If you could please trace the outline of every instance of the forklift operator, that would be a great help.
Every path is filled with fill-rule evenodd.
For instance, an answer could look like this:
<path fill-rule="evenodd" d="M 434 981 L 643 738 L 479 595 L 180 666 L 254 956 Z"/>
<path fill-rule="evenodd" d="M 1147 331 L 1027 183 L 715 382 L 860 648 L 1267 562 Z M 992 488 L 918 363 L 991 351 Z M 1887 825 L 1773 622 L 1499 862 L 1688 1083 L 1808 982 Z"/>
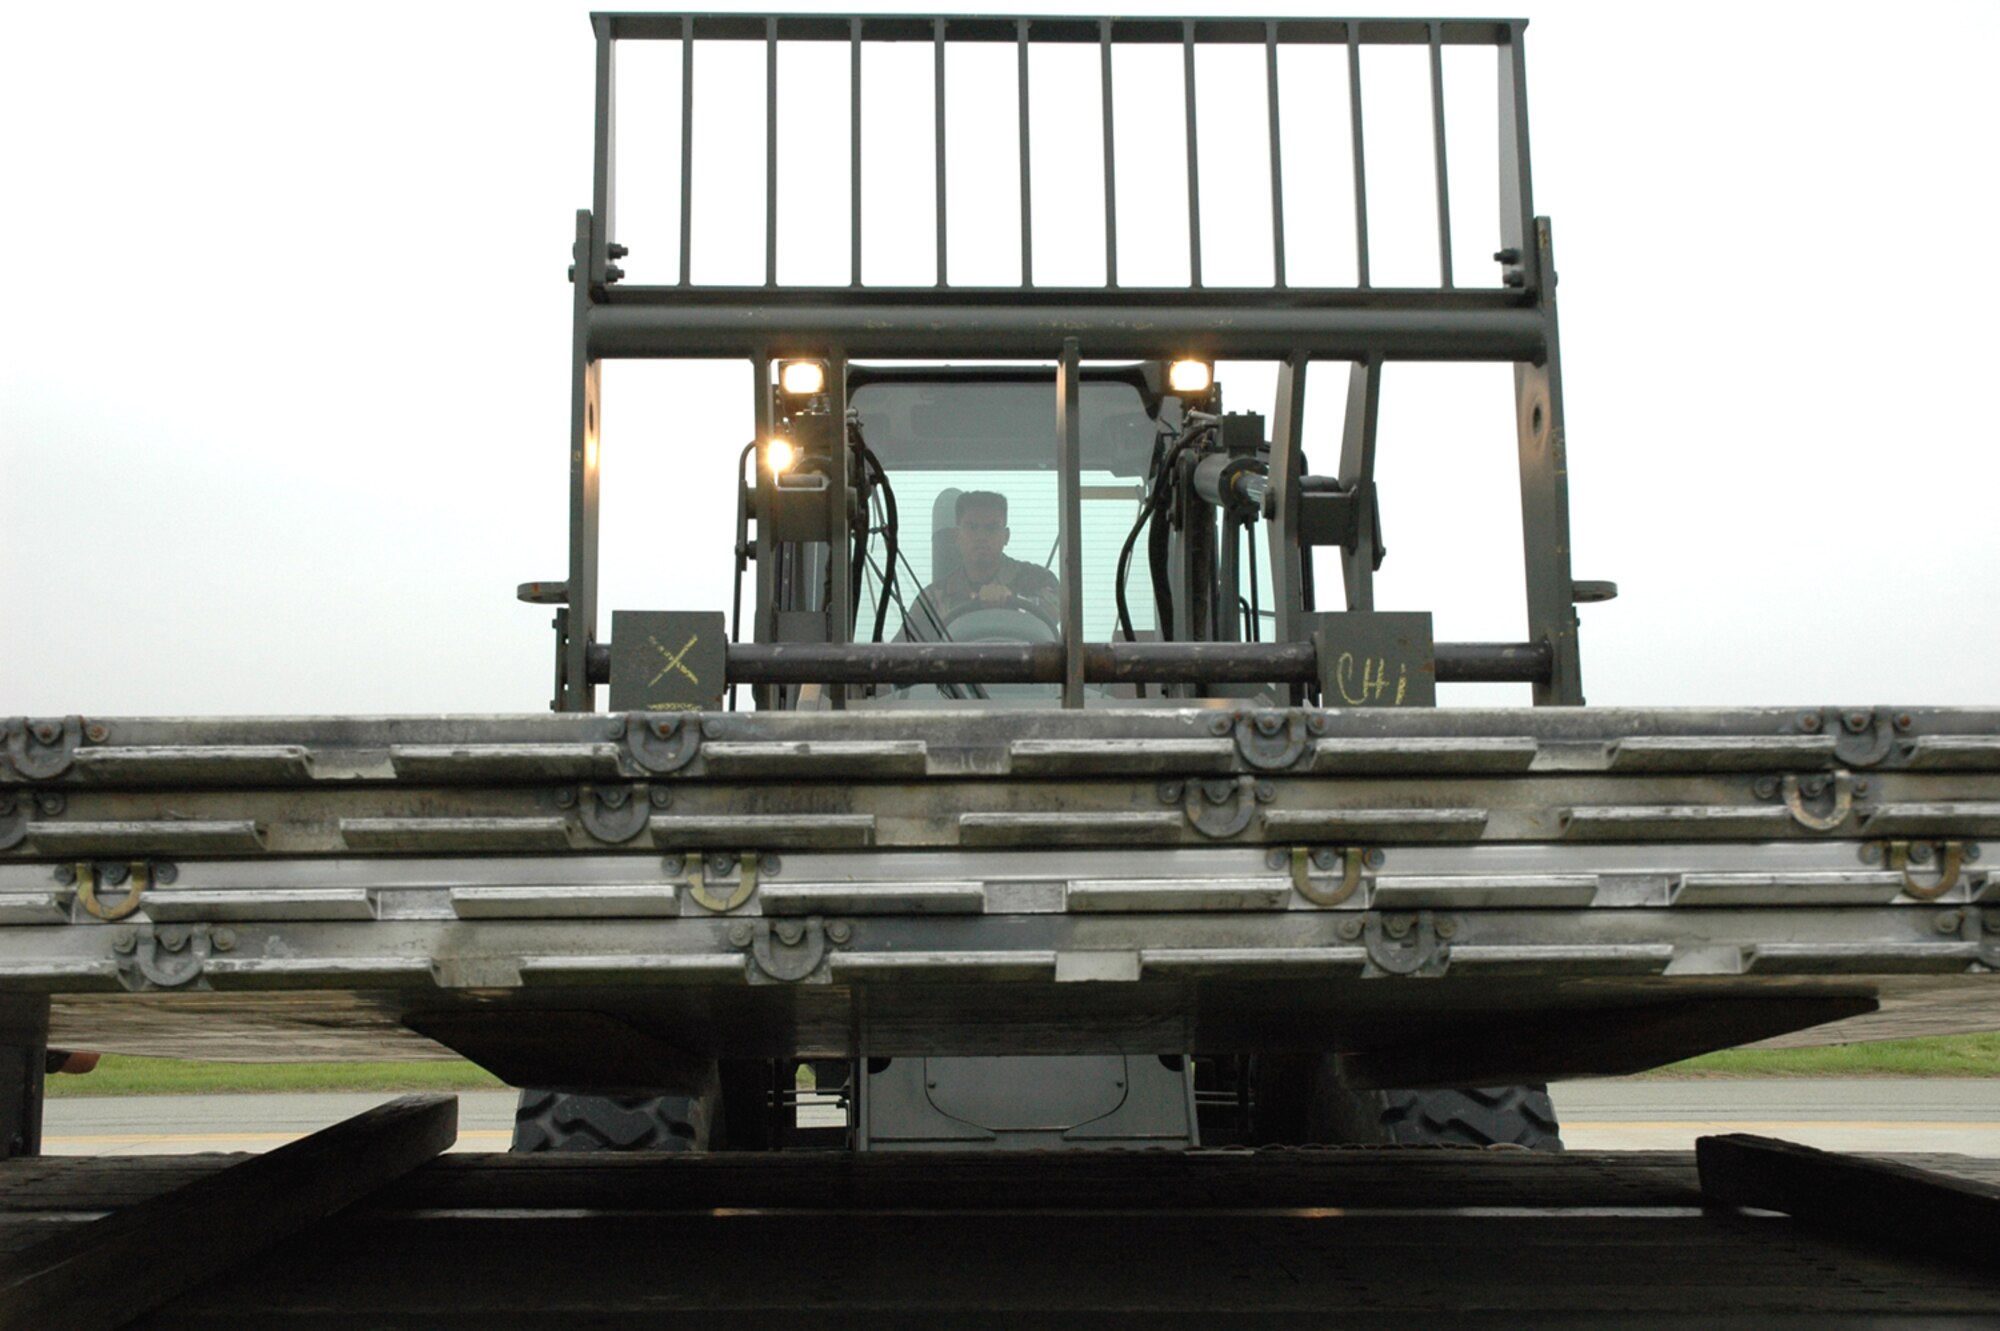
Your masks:
<path fill-rule="evenodd" d="M 1004 552 L 1009 539 L 1006 495 L 990 491 L 966 491 L 957 497 L 955 537 L 962 565 L 923 590 L 921 601 L 939 622 L 948 623 L 969 608 L 1014 608 L 1029 611 L 1053 625 L 1060 620 L 1061 598 L 1058 580 L 1047 569 L 1008 557 Z"/>

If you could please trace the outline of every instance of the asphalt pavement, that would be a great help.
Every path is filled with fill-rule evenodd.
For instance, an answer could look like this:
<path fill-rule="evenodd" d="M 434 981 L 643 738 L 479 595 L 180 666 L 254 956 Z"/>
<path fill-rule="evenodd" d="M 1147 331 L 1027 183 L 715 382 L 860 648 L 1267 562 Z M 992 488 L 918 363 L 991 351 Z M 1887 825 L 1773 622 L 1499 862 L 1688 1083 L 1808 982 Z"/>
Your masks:
<path fill-rule="evenodd" d="M 1879 1152 L 1942 1151 L 2000 1158 L 2000 1080 L 1947 1079 L 1761 1080 L 1588 1080 L 1563 1083 L 1551 1088 L 1567 1145 L 1578 1150 L 1691 1149 L 1696 1136 L 1718 1132 L 1756 1132 L 1833 1150 Z M 392 1093 L 351 1093 L 57 1098 L 46 1103 L 43 1147 L 48 1154 L 146 1154 L 267 1150 L 395 1097 Z M 461 1093 L 458 1151 L 500 1151 L 508 1146 L 515 1095 L 507 1090 Z"/>

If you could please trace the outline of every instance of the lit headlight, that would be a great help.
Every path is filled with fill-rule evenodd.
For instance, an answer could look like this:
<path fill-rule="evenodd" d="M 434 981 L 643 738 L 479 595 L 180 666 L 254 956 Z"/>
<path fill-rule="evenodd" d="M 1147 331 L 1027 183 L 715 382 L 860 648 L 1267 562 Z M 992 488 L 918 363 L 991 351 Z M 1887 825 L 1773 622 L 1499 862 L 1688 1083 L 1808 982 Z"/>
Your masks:
<path fill-rule="evenodd" d="M 823 392 L 826 385 L 826 367 L 819 361 L 794 361 L 784 363 L 780 370 L 780 385 L 785 394 L 797 396 L 809 396 Z"/>
<path fill-rule="evenodd" d="M 1170 366 L 1168 378 L 1170 388 L 1178 394 L 1198 394 L 1207 392 L 1212 382 L 1212 368 L 1209 363 L 1197 360 L 1178 360 Z"/>
<path fill-rule="evenodd" d="M 797 460 L 797 452 L 791 442 L 781 437 L 769 439 L 766 447 L 765 454 L 768 466 L 774 474 L 781 475 L 790 470 Z"/>

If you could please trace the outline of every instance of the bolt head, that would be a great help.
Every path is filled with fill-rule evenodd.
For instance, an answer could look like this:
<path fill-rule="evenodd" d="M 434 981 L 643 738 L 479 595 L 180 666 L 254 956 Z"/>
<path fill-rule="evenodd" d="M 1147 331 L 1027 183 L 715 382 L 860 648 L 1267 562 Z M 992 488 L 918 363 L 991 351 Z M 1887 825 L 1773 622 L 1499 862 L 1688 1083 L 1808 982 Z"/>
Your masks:
<path fill-rule="evenodd" d="M 1275 797 L 1275 789 L 1272 783 L 1268 781 L 1258 781 L 1255 788 L 1255 798 L 1261 802 L 1271 802 Z"/>
<path fill-rule="evenodd" d="M 1308 720 L 1308 728 L 1314 735 L 1325 734 L 1328 724 L 1326 717 L 1322 714 L 1314 713 Z"/>
<path fill-rule="evenodd" d="M 555 798 L 557 806 L 561 808 L 570 808 L 576 805 L 578 797 L 576 791 L 566 788 L 558 791 Z"/>
<path fill-rule="evenodd" d="M 57 727 L 48 723 L 41 723 L 34 726 L 33 731 L 36 738 L 44 744 L 53 743 L 60 733 Z"/>
<path fill-rule="evenodd" d="M 1924 842 L 1912 843 L 1908 856 L 1912 862 L 1920 864 L 1928 863 L 1933 857 L 1934 852 L 1930 843 Z"/>
<path fill-rule="evenodd" d="M 663 809 L 671 805 L 672 793 L 669 789 L 662 787 L 656 787 L 649 792 L 649 800 L 653 807 Z"/>
<path fill-rule="evenodd" d="M 1449 917 L 1437 919 L 1434 927 L 1438 937 L 1448 939 L 1454 937 L 1458 930 L 1457 921 Z"/>
<path fill-rule="evenodd" d="M 156 884 L 164 885 L 174 883 L 178 877 L 178 867 L 171 863 L 161 863 L 153 866 L 153 879 Z"/>
<path fill-rule="evenodd" d="M 1808 733 L 1816 733 L 1822 728 L 1822 717 L 1817 713 L 1808 713 L 1801 716 L 1799 723 L 1800 729 Z"/>
<path fill-rule="evenodd" d="M 93 723 L 86 729 L 86 734 L 89 740 L 94 743 L 102 743 L 108 738 L 109 732 L 107 727 L 100 723 Z"/>
<path fill-rule="evenodd" d="M 827 934 L 830 940 L 838 944 L 844 944 L 852 938 L 852 928 L 846 921 L 835 921 L 827 927 Z"/>
<path fill-rule="evenodd" d="M 668 717 L 651 720 L 649 727 L 652 733 L 658 738 L 667 738 L 671 736 L 678 730 L 679 724 L 678 718 Z"/>
<path fill-rule="evenodd" d="M 136 935 L 131 930 L 123 930 L 113 937 L 112 944 L 113 950 L 120 954 L 130 954 L 135 951 L 137 943 Z"/>
<path fill-rule="evenodd" d="M 1908 713 L 1899 713 L 1895 719 L 1895 727 L 1900 730 L 1909 730 L 1914 724 L 1914 717 Z"/>
<path fill-rule="evenodd" d="M 1363 924 L 1360 918 L 1351 916 L 1340 921 L 1337 931 L 1341 938 L 1351 941 L 1359 938 L 1363 930 Z"/>
<path fill-rule="evenodd" d="M 1323 870 L 1329 870 L 1334 867 L 1336 860 L 1335 852 L 1330 848 L 1317 848 L 1312 853 L 1312 861 L 1315 866 Z"/>
<path fill-rule="evenodd" d="M 778 874 L 783 866 L 782 858 L 775 854 L 765 854 L 758 860 L 763 873 L 767 876 Z"/>
<path fill-rule="evenodd" d="M 66 864 L 56 866 L 53 872 L 55 880 L 63 884 L 73 884 L 76 880 L 76 872 L 74 867 Z"/>
<path fill-rule="evenodd" d="M 1258 716 L 1255 721 L 1255 726 L 1259 733 L 1267 737 L 1276 736 L 1280 727 L 1280 719 L 1275 716 L 1267 713 Z"/>
<path fill-rule="evenodd" d="M 1266 851 L 1265 862 L 1270 869 L 1279 869 L 1283 868 L 1287 859 L 1287 853 L 1282 849 L 1274 848 Z"/>
<path fill-rule="evenodd" d="M 1857 711 L 1846 713 L 1843 719 L 1844 726 L 1851 733 L 1859 734 L 1867 729 L 1871 718 L 1869 713 Z"/>
<path fill-rule="evenodd" d="M 55 816 L 61 814 L 66 806 L 66 800 L 64 796 L 58 793 L 47 793 L 37 797 L 36 804 L 41 813 L 48 816 Z"/>
<path fill-rule="evenodd" d="M 216 950 L 225 952 L 234 950 L 237 944 L 237 936 L 233 930 L 228 928 L 221 928 L 214 931 L 211 936 L 212 945 Z"/>
<path fill-rule="evenodd" d="M 796 945 L 803 939 L 804 929 L 798 922 L 788 920 L 780 923 L 777 927 L 776 932 L 781 941 L 788 946 Z"/>
<path fill-rule="evenodd" d="M 1231 723 L 1228 717 L 1219 715 L 1211 720 L 1210 725 L 1211 732 L 1217 736 L 1223 736 L 1229 733 Z"/>
<path fill-rule="evenodd" d="M 1939 914 L 1934 921 L 1934 928 L 1939 934 L 1948 935 L 1958 932 L 1963 921 L 1962 913 L 1957 911 L 1947 911 Z"/>
<path fill-rule="evenodd" d="M 1776 778 L 1767 776 L 1757 778 L 1753 785 L 1753 791 L 1758 798 L 1765 799 L 1773 798 L 1777 794 L 1778 784 Z"/>
<path fill-rule="evenodd" d="M 723 725 L 717 720 L 704 720 L 701 725 L 701 731 L 704 737 L 712 739 L 720 737 L 723 732 Z"/>
<path fill-rule="evenodd" d="M 731 925 L 728 931 L 728 937 L 731 943 L 737 947 L 748 945 L 752 937 L 752 930 L 748 923 L 738 923 Z"/>
<path fill-rule="evenodd" d="M 1411 932 L 1413 926 L 1411 920 L 1407 916 L 1391 915 L 1385 917 L 1383 921 L 1383 930 L 1389 937 L 1399 939 L 1407 937 Z"/>
<path fill-rule="evenodd" d="M 1371 848 L 1364 853 L 1364 864 L 1371 868 L 1380 868 L 1386 860 L 1385 852 L 1379 849 Z"/>
<path fill-rule="evenodd" d="M 1171 803 L 1179 801 L 1182 795 L 1183 789 L 1180 783 L 1174 782 L 1162 782 L 1158 788 L 1158 795 L 1162 802 Z"/>

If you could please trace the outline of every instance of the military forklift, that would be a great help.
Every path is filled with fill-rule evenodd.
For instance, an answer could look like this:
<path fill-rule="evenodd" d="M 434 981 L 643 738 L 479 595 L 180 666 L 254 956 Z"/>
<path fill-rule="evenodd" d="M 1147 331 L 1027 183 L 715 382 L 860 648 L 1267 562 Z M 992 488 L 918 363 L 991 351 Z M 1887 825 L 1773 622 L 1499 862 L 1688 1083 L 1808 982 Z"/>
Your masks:
<path fill-rule="evenodd" d="M 0 1141 L 34 1154 L 46 1047 L 229 1058 L 469 1058 L 524 1088 L 516 1146 L 972 1150 L 1412 1140 L 1556 1145 L 1546 1081 L 1637 1071 L 1752 1040 L 1839 1041 L 1994 1028 L 2000 921 L 1986 859 L 2000 830 L 2000 712 L 1875 704 L 1663 710 L 1583 708 L 1577 608 L 1616 591 L 1572 576 L 1554 243 L 1531 195 L 1523 21 L 596 14 L 594 199 L 575 219 L 567 573 L 518 592 L 555 612 L 553 716 L 9 719 L 0 764 Z M 1523 627 L 1510 642 L 1440 641 L 1422 608 L 1379 609 L 1374 584 L 1397 501 L 1376 482 L 1379 403 L 1405 362 L 1509 365 L 1522 532 Z M 727 359 L 751 367 L 753 422 L 738 465 L 734 602 L 605 612 L 598 575 L 605 364 L 643 358 Z M 932 56 L 936 246 L 931 281 L 864 281 L 865 190 L 844 201 L 854 261 L 843 282 L 782 281 L 780 62 L 800 44 L 847 65 L 849 175 L 869 152 L 862 74 L 882 47 Z M 693 72 L 719 47 L 760 52 L 766 68 L 764 251 L 759 280 L 697 281 L 693 143 L 710 123 Z M 953 283 L 947 88 L 966 46 L 1017 70 L 1018 281 Z M 1378 47 L 1416 54 L 1428 71 L 1437 271 L 1418 286 L 1374 280 L 1362 77 Z M 1032 113 L 1033 67 L 1052 48 L 1095 60 L 1103 106 L 1091 176 L 1065 182 L 1103 203 L 1101 282 L 1041 281 L 1049 214 L 1031 201 L 1051 122 Z M 678 260 L 647 282 L 616 218 L 618 53 L 639 43 L 679 60 Z M 1135 179 L 1115 88 L 1134 49 L 1182 68 L 1171 132 L 1141 136 L 1185 159 L 1185 280 L 1135 280 L 1134 226 L 1115 181 Z M 1265 107 L 1270 281 L 1204 281 L 1201 106 Z M 1490 59 L 1499 219 L 1490 270 L 1455 270 L 1444 69 L 1469 50 Z M 1354 281 L 1304 280 L 1285 143 L 1348 141 Z M 1290 125 L 1279 85 L 1303 56 L 1347 78 L 1345 124 Z M 1533 707 L 1437 707 L 1446 690 L 1477 681 L 1527 685 Z M 1273 401 L 1224 404 L 1218 365 L 1275 365 Z M 1195 74 L 1207 50 L 1248 53 L 1255 86 L 1222 89 Z M 1312 366 L 1346 374 L 1331 410 L 1306 414 Z"/>

